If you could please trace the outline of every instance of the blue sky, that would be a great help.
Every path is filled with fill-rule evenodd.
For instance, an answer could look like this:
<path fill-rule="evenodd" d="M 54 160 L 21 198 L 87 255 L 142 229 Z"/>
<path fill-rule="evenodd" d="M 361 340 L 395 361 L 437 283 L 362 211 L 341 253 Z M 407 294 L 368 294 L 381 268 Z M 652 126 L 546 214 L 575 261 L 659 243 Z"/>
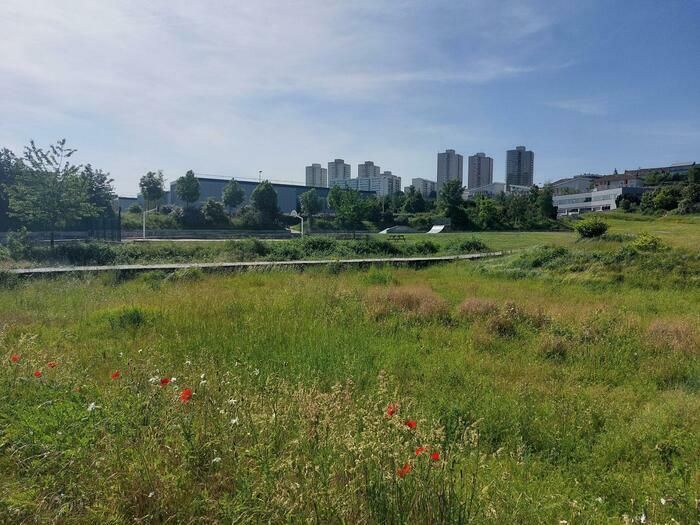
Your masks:
<path fill-rule="evenodd" d="M 259 169 L 270 179 L 303 182 L 305 165 L 340 157 L 351 163 L 355 176 L 358 163 L 370 160 L 402 177 L 405 185 L 414 177 L 435 178 L 437 152 L 452 147 L 466 156 L 482 150 L 494 158 L 494 180 L 504 180 L 505 150 L 522 144 L 535 151 L 535 181 L 539 183 L 584 172 L 600 173 L 700 159 L 700 0 L 632 1 L 355 0 L 118 1 L 113 2 L 4 0 L 0 5 L 0 145 L 19 151 L 31 138 L 44 145 L 64 136 L 79 151 L 75 158 L 111 172 L 120 195 L 136 194 L 138 178 L 148 170 L 163 169 L 170 181 L 192 168 L 196 173 L 255 178 Z"/>

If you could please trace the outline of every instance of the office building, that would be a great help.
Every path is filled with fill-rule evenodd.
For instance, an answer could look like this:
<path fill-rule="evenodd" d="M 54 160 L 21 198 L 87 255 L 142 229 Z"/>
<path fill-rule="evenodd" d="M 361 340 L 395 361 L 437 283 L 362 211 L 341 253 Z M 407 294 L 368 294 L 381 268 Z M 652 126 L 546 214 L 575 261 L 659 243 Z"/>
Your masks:
<path fill-rule="evenodd" d="M 277 194 L 279 212 L 287 214 L 300 208 L 299 198 L 302 194 L 312 189 L 310 186 L 272 182 L 272 186 Z M 200 197 L 192 206 L 197 207 L 202 206 L 209 198 L 221 201 L 224 188 L 231 179 L 210 177 L 196 176 L 200 186 Z M 248 204 L 252 193 L 260 182 L 251 180 L 243 180 L 235 178 L 244 193 L 244 199 L 241 206 Z M 171 190 L 168 194 L 169 198 L 168 204 L 184 206 L 184 202 L 180 200 L 175 191 L 176 180 L 170 183 Z M 317 196 L 323 203 L 323 212 L 330 211 L 327 205 L 328 188 L 320 187 L 315 187 Z M 362 192 L 365 197 L 373 194 L 368 192 Z"/>
<path fill-rule="evenodd" d="M 436 187 L 438 192 L 447 181 L 452 180 L 458 180 L 461 186 L 463 183 L 463 155 L 455 153 L 455 150 L 449 149 L 442 153 L 438 153 L 437 160 L 437 182 Z"/>
<path fill-rule="evenodd" d="M 487 185 L 493 183 L 493 158 L 487 156 L 482 152 L 468 157 L 468 188 L 475 188 Z"/>
<path fill-rule="evenodd" d="M 557 210 L 558 216 L 571 215 L 576 215 L 594 211 L 601 211 L 616 210 L 620 197 L 625 196 L 638 201 L 644 192 L 650 189 L 630 186 L 621 186 L 616 188 L 572 194 L 561 195 L 553 197 L 553 203 Z"/>
<path fill-rule="evenodd" d="M 366 161 L 363 163 L 358 165 L 358 178 L 380 177 L 380 166 L 375 165 L 373 161 Z"/>
<path fill-rule="evenodd" d="M 425 198 L 432 198 L 436 197 L 437 193 L 437 185 L 435 181 L 433 181 L 421 178 L 412 178 L 412 185 L 418 193 L 420 193 Z"/>
<path fill-rule="evenodd" d="M 506 184 L 510 185 L 525 186 L 532 186 L 534 175 L 534 153 L 528 150 L 523 146 L 518 146 L 516 149 L 507 151 L 506 169 Z"/>
<path fill-rule="evenodd" d="M 351 178 L 351 167 L 349 164 L 345 163 L 343 159 L 336 159 L 328 164 L 327 172 L 328 186 L 333 186 L 333 182 L 337 180 L 345 180 Z"/>
<path fill-rule="evenodd" d="M 530 186 L 509 185 L 503 182 L 493 182 L 479 187 L 466 189 L 463 193 L 463 199 L 465 200 L 472 199 L 478 196 L 494 197 L 500 194 L 523 193 L 529 192 Z"/>
<path fill-rule="evenodd" d="M 592 189 L 596 180 L 602 177 L 601 175 L 595 174 L 582 174 L 572 177 L 560 179 L 550 184 L 554 195 L 559 195 L 579 193 L 588 191 Z"/>
<path fill-rule="evenodd" d="M 306 186 L 315 187 L 328 187 L 328 171 L 326 168 L 322 168 L 320 163 L 315 163 L 310 166 L 306 166 Z"/>

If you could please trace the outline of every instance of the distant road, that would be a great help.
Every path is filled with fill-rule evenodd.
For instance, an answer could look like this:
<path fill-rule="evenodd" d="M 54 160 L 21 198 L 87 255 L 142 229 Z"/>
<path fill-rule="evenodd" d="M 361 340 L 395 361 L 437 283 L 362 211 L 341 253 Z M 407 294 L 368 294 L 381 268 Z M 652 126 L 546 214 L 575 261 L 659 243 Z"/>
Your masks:
<path fill-rule="evenodd" d="M 380 258 L 346 259 L 274 261 L 232 262 L 204 263 L 191 263 L 141 264 L 97 266 L 70 266 L 16 269 L 8 270 L 9 273 L 25 276 L 58 275 L 62 274 L 111 271 L 142 272 L 156 270 L 174 271 L 179 269 L 196 268 L 213 271 L 222 270 L 243 270 L 252 268 L 261 269 L 285 267 L 314 267 L 332 264 L 338 264 L 346 266 L 359 266 L 375 264 L 388 264 L 423 265 L 462 260 L 474 260 L 501 256 L 509 252 L 498 251 L 485 253 L 430 257 Z"/>

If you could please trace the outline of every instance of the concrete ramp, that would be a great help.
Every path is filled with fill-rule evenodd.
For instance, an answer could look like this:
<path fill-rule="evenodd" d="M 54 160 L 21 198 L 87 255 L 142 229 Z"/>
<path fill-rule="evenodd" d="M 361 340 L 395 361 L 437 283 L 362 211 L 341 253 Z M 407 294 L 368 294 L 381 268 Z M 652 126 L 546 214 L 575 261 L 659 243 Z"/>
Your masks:
<path fill-rule="evenodd" d="M 432 234 L 443 233 L 446 229 L 446 225 L 433 225 L 430 230 L 425 233 Z"/>

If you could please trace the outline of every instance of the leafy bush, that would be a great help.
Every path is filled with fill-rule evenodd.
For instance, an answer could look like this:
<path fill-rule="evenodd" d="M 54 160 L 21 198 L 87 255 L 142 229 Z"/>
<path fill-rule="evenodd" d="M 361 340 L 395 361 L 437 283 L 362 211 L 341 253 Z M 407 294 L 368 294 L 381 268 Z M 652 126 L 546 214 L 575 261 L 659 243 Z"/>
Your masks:
<path fill-rule="evenodd" d="M 368 284 L 375 285 L 387 285 L 396 284 L 397 280 L 393 273 L 388 268 L 373 266 L 372 265 L 365 275 L 365 280 Z"/>
<path fill-rule="evenodd" d="M 0 262 L 5 261 L 12 259 L 12 256 L 9 249 L 6 247 L 2 245 L 0 245 Z"/>
<path fill-rule="evenodd" d="M 630 247 L 640 251 L 653 252 L 660 251 L 669 247 L 658 237 L 645 232 L 640 233 L 634 241 L 630 243 Z"/>
<path fill-rule="evenodd" d="M 451 246 L 452 251 L 459 253 L 469 253 L 487 251 L 490 249 L 483 241 L 473 236 L 472 238 L 455 242 Z"/>
<path fill-rule="evenodd" d="M 596 216 L 590 216 L 580 221 L 574 225 L 575 230 L 579 233 L 580 237 L 585 238 L 594 238 L 599 237 L 606 233 L 608 225 L 604 220 Z"/>
<path fill-rule="evenodd" d="M 31 246 L 28 236 L 27 228 L 23 226 L 15 232 L 8 232 L 7 239 L 7 247 L 11 257 L 16 260 L 20 260 L 28 258 Z"/>
<path fill-rule="evenodd" d="M 423 255 L 436 254 L 439 250 L 439 246 L 433 242 L 429 240 L 425 240 L 423 241 L 419 241 L 409 246 L 409 250 L 413 253 Z"/>
<path fill-rule="evenodd" d="M 143 213 L 143 209 L 141 205 L 136 203 L 130 206 L 127 211 L 130 213 L 135 214 L 139 214 Z"/>
<path fill-rule="evenodd" d="M 137 307 L 124 307 L 110 310 L 102 313 L 102 316 L 113 330 L 132 329 L 138 328 L 145 325 L 151 320 L 153 316 L 143 308 Z"/>
<path fill-rule="evenodd" d="M 566 248 L 553 246 L 541 246 L 528 251 L 520 255 L 513 261 L 513 266 L 524 269 L 533 269 L 547 266 L 554 262 L 568 257 L 571 253 Z"/>
<path fill-rule="evenodd" d="M 386 240 L 381 240 L 372 237 L 356 241 L 351 241 L 349 247 L 353 253 L 360 256 L 381 255 L 397 255 L 401 254 L 402 250 L 390 241 Z"/>
<path fill-rule="evenodd" d="M 227 242 L 227 251 L 236 258 L 236 260 L 242 261 L 255 259 L 270 254 L 270 247 L 264 242 L 257 239 L 245 239 L 238 241 L 236 240 Z"/>
<path fill-rule="evenodd" d="M 335 254 L 338 247 L 338 242 L 334 239 L 329 237 L 315 236 L 308 236 L 299 241 L 299 247 L 302 253 L 306 256 L 329 255 Z"/>
<path fill-rule="evenodd" d="M 113 264 L 117 258 L 117 248 L 105 243 L 91 242 L 85 243 L 66 243 L 60 244 L 54 249 L 55 258 L 66 260 L 72 264 L 77 265 L 104 265 Z"/>

